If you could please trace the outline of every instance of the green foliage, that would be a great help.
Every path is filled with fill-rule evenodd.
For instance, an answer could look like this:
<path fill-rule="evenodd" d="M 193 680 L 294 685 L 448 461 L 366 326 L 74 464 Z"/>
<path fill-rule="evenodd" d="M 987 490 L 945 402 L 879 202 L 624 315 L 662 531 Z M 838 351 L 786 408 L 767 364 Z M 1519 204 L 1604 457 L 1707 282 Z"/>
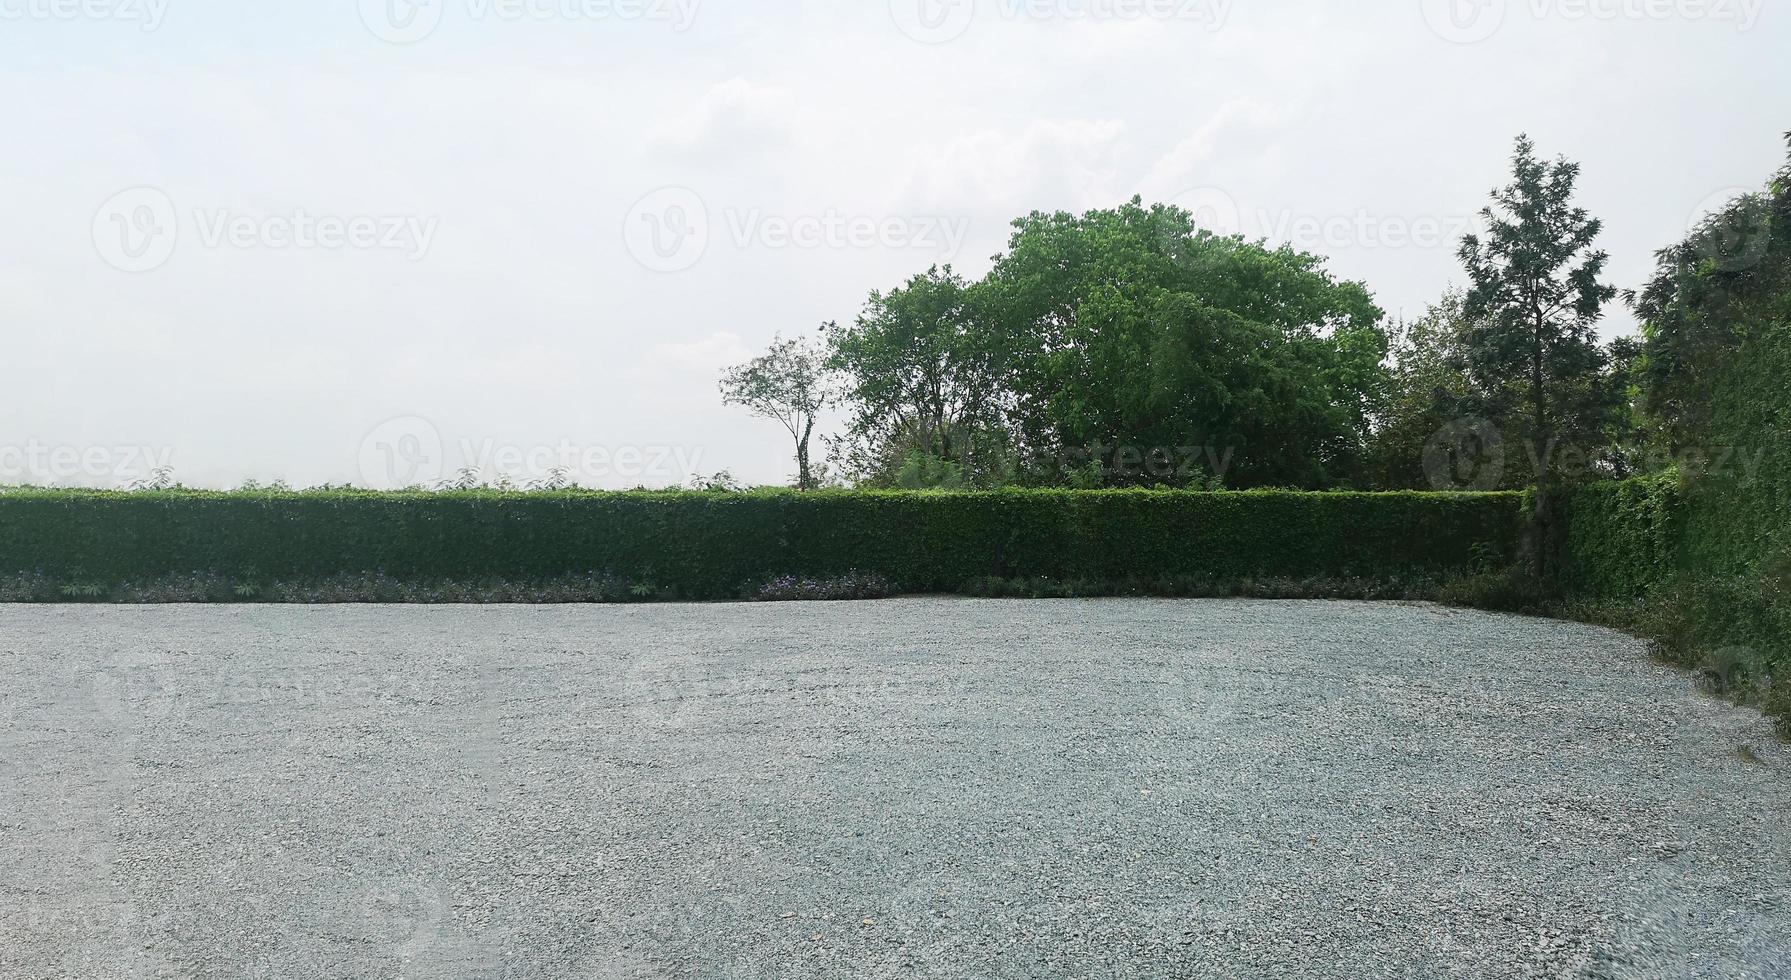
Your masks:
<path fill-rule="evenodd" d="M 967 483 L 963 468 L 950 460 L 917 452 L 911 452 L 896 475 L 894 481 L 897 487 L 907 490 L 922 490 L 933 489 L 956 490 L 964 489 Z"/>
<path fill-rule="evenodd" d="M 1519 136 L 1513 162 L 1513 183 L 1494 193 L 1494 205 L 1482 210 L 1487 235 L 1466 235 L 1460 253 L 1472 284 L 1464 299 L 1463 312 L 1467 322 L 1464 365 L 1488 400 L 1489 417 L 1512 430 L 1525 423 L 1528 437 L 1540 447 L 1559 437 L 1585 444 L 1603 427 L 1606 401 L 1598 383 L 1606 362 L 1594 331 L 1605 304 L 1615 298 L 1617 290 L 1601 281 L 1609 255 L 1592 247 L 1603 224 L 1572 203 L 1580 167 L 1562 158 L 1550 164 L 1538 158 L 1532 140 Z"/>
<path fill-rule="evenodd" d="M 1659 642 L 1663 655 L 1681 665 L 1703 669 L 1722 692 L 1763 704 L 1791 726 L 1791 438 L 1791 203 L 1790 165 L 1760 194 L 1742 196 L 1697 229 L 1685 242 L 1661 253 L 1657 275 L 1637 299 L 1646 338 L 1635 368 L 1646 412 L 1681 461 L 1677 473 L 1611 485 L 1576 488 L 1567 499 L 1563 586 L 1569 600 L 1629 604 L 1633 623 Z"/>
<path fill-rule="evenodd" d="M 1563 530 L 1558 563 L 1561 590 L 1574 598 L 1604 601 L 1631 601 L 1642 599 L 1670 582 L 1679 571 L 1679 541 L 1684 519 L 1683 500 L 1675 474 L 1585 485 L 1575 489 L 1562 499 Z"/>
<path fill-rule="evenodd" d="M 379 603 L 384 604 L 533 604 L 612 603 L 644 601 L 658 596 L 635 597 L 618 579 L 602 575 L 568 575 L 545 580 L 504 579 L 490 576 L 461 580 L 399 579 L 376 573 L 356 573 L 260 581 L 206 573 L 170 574 L 136 578 L 111 584 L 57 585 L 51 577 L 35 574 L 0 576 L 0 603 L 97 602 L 132 604 L 206 603 L 319 604 Z"/>
<path fill-rule="evenodd" d="M 1065 480 L 1070 488 L 1080 490 L 1099 490 L 1103 485 L 1105 477 L 1102 463 L 1097 460 L 1091 460 L 1082 466 L 1066 467 Z"/>
<path fill-rule="evenodd" d="M 1008 249 L 985 279 L 972 283 L 937 267 L 886 293 L 874 293 L 852 327 L 829 327 L 830 366 L 842 373 L 853 415 L 849 433 L 835 448 L 846 470 L 869 486 L 894 486 L 914 456 L 943 460 L 962 470 L 965 486 L 1333 487 L 1347 484 L 1358 472 L 1387 349 L 1381 314 L 1362 285 L 1335 281 L 1317 256 L 1200 230 L 1186 210 L 1133 202 L 1080 215 L 1034 213 L 1017 221 Z"/>
<path fill-rule="evenodd" d="M 1330 487 L 1344 481 L 1358 465 L 1387 346 L 1379 311 L 1362 285 L 1338 282 L 1325 272 L 1320 257 L 1200 230 L 1187 211 L 1133 202 L 1081 215 L 1034 213 L 1018 221 L 1008 248 L 982 286 L 982 303 L 1012 359 L 1012 415 L 1019 440 L 1034 457 L 1058 462 L 1103 446 L 1142 453 L 1198 446 L 1227 454 L 1229 486 Z M 1106 467 L 1109 485 L 1188 485 L 1203 474 L 1120 465 Z M 1064 466 L 1052 465 L 1040 475 L 1050 483 L 1063 483 Z"/>
<path fill-rule="evenodd" d="M 1791 164 L 1790 160 L 1761 193 L 1743 195 L 1709 217 L 1682 242 L 1662 252 L 1655 276 L 1633 299 L 1644 324 L 1645 341 L 1640 369 L 1644 382 L 1644 406 L 1677 445 L 1698 444 L 1712 432 L 1735 424 L 1723 418 L 1723 409 L 1733 407 L 1736 374 L 1735 354 L 1747 340 L 1781 331 L 1791 317 Z M 1756 392 L 1756 397 L 1782 405 L 1786 399 Z"/>
<path fill-rule="evenodd" d="M 1477 571 L 1453 578 L 1443 584 L 1434 595 L 1436 601 L 1450 606 L 1535 615 L 1542 615 L 1550 612 L 1550 603 L 1534 577 L 1515 567 Z"/>
<path fill-rule="evenodd" d="M 993 330 L 978 298 L 981 293 L 947 267 L 933 269 L 886 293 L 874 292 L 856 322 L 849 326 L 828 325 L 829 366 L 842 374 L 852 415 L 848 433 L 838 449 L 845 469 L 871 485 L 889 486 L 891 471 L 918 457 L 938 459 L 953 466 L 975 486 L 998 486 L 1007 475 L 1004 407 L 1008 356 L 1003 339 Z"/>
<path fill-rule="evenodd" d="M 799 489 L 811 490 L 819 485 L 811 463 L 811 441 L 820 413 L 834 400 L 823 353 L 814 343 L 777 338 L 766 354 L 726 371 L 720 385 L 725 404 L 743 406 L 756 416 L 778 421 L 794 440 Z"/>
<path fill-rule="evenodd" d="M 1617 392 L 1606 377 L 1607 355 L 1598 342 L 1594 327 L 1617 290 L 1601 281 L 1609 256 L 1593 247 L 1603 225 L 1572 202 L 1581 168 L 1563 158 L 1549 164 L 1537 157 L 1534 142 L 1520 135 L 1513 157 L 1513 183 L 1494 192 L 1494 204 L 1482 211 L 1487 234 L 1466 236 L 1459 252 L 1471 282 L 1462 309 L 1470 325 L 1465 338 L 1463 365 L 1485 400 L 1483 415 L 1504 431 L 1506 439 L 1528 446 L 1534 462 L 1538 551 L 1531 557 L 1535 572 L 1546 577 L 1556 525 L 1553 470 L 1563 447 L 1576 447 L 1580 456 L 1600 446 L 1618 404 Z"/>
<path fill-rule="evenodd" d="M 729 599 L 782 575 L 825 578 L 860 571 L 905 592 L 948 592 L 977 577 L 1048 577 L 1112 581 L 1182 575 L 1217 580 L 1337 578 L 1431 580 L 1447 577 L 1486 560 L 1511 561 L 1522 515 L 1518 495 L 1472 494 L 1010 490 L 984 493 L 874 491 L 634 492 L 203 492 L 178 490 L 137 493 L 25 490 L 0 494 L 0 574 L 86 587 L 210 575 L 226 596 L 240 583 L 316 583 L 343 579 L 399 583 L 544 584 L 575 576 L 602 576 L 604 593 L 639 590 L 642 598 Z"/>
<path fill-rule="evenodd" d="M 1468 324 L 1463 311 L 1463 296 L 1452 291 L 1414 322 L 1402 323 L 1394 334 L 1387 389 L 1376 413 L 1375 428 L 1368 456 L 1367 479 L 1375 486 L 1406 489 L 1434 489 L 1424 464 L 1429 441 L 1462 416 L 1460 407 L 1470 393 L 1467 380 L 1457 363 L 1463 357 Z"/>
<path fill-rule="evenodd" d="M 759 587 L 750 595 L 755 601 L 766 602 L 807 601 L 855 601 L 887 598 L 893 594 L 892 586 L 882 577 L 853 570 L 841 575 L 816 579 L 799 576 L 781 576 Z"/>
<path fill-rule="evenodd" d="M 735 493 L 744 491 L 746 487 L 733 477 L 730 471 L 724 470 L 707 477 L 699 475 L 691 478 L 688 488 L 696 492 L 723 493 Z M 563 490 L 568 487 L 561 485 L 545 489 Z"/>

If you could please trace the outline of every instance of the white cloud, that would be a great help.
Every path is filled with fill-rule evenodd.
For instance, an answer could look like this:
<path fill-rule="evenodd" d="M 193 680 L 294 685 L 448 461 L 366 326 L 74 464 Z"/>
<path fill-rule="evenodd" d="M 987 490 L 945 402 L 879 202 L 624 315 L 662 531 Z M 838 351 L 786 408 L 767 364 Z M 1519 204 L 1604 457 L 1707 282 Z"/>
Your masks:
<path fill-rule="evenodd" d="M 1017 131 L 986 129 L 917 151 L 910 198 L 936 208 L 966 210 L 997 209 L 1013 217 L 1035 209 L 1064 208 L 1077 210 L 1112 204 L 1126 192 L 1121 177 L 1128 125 L 1120 120 L 1061 120 L 1045 119 Z"/>
<path fill-rule="evenodd" d="M 1226 103 L 1213 117 L 1181 141 L 1166 155 L 1156 161 L 1139 183 L 1139 191 L 1152 199 L 1170 199 L 1192 188 L 1211 186 L 1214 182 L 1212 163 L 1223 156 L 1235 156 L 1255 149 L 1263 135 L 1272 133 L 1287 121 L 1288 110 L 1247 99 Z"/>
<path fill-rule="evenodd" d="M 757 85 L 736 76 L 709 89 L 693 107 L 657 125 L 649 136 L 649 143 L 662 154 L 686 159 L 712 160 L 784 146 L 791 142 L 795 123 L 796 101 L 789 92 L 775 87 Z"/>

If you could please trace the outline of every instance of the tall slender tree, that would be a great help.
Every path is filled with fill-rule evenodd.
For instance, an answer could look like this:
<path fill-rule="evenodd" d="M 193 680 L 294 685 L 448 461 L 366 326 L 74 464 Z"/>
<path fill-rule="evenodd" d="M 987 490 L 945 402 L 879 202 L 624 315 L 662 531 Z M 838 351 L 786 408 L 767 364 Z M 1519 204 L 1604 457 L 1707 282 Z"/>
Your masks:
<path fill-rule="evenodd" d="M 1556 465 L 1563 445 L 1597 437 L 1611 410 L 1604 375 L 1606 354 L 1597 341 L 1596 325 L 1617 290 L 1601 281 L 1609 256 L 1593 246 L 1603 224 L 1572 202 L 1580 166 L 1561 157 L 1550 163 L 1537 157 L 1535 144 L 1525 135 L 1516 140 L 1511 184 L 1493 192 L 1493 204 L 1482 211 L 1486 234 L 1466 236 L 1459 252 L 1471 282 L 1463 307 L 1471 326 L 1464 345 L 1464 366 L 1482 391 L 1494 393 L 1488 406 L 1495 423 L 1523 435 L 1532 452 L 1536 497 L 1535 526 L 1530 553 L 1537 577 L 1548 578 L 1549 543 L 1554 539 Z"/>
<path fill-rule="evenodd" d="M 793 438 L 798 469 L 798 487 L 803 490 L 814 490 L 818 485 L 810 460 L 810 443 L 819 415 L 833 400 L 825 353 L 813 342 L 776 338 L 766 354 L 728 370 L 724 375 L 720 386 L 725 404 L 744 406 L 756 416 L 772 419 L 783 425 Z"/>

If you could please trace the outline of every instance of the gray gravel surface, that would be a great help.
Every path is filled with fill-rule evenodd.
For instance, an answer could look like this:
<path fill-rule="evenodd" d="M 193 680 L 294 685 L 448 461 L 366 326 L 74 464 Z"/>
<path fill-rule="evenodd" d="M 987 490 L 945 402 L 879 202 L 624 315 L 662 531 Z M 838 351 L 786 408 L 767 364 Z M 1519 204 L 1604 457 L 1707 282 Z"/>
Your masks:
<path fill-rule="evenodd" d="M 348 978 L 1269 977 L 1791 977 L 1791 763 L 1758 715 L 1701 695 L 1687 677 L 1650 663 L 1638 641 L 1592 627 L 1401 604 L 1128 600 L 1036 602 L 923 599 L 822 605 L 571 607 L 0 607 L 0 978 Z"/>

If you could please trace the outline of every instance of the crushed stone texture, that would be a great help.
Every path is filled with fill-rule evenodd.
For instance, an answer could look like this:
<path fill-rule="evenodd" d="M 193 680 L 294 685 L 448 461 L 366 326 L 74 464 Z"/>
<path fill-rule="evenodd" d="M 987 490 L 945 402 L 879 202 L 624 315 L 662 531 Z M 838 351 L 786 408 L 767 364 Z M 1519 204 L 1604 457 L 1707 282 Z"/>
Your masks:
<path fill-rule="evenodd" d="M 874 603 L 575 607 L 0 607 L 0 977 L 65 980 L 800 978 L 820 977 L 1791 978 L 1791 761 L 1759 714 L 1704 695 L 1689 676 L 1652 663 L 1641 641 L 1590 626 L 1406 604 L 1229 601 L 908 599 Z"/>

